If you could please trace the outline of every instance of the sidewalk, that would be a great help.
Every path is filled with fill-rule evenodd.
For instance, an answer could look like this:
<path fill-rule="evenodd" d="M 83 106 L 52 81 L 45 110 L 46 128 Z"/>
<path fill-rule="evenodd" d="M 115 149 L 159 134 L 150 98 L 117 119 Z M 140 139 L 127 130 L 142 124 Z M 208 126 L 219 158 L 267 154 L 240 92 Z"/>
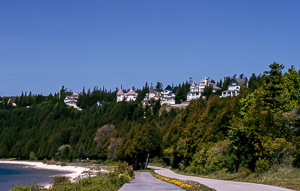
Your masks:
<path fill-rule="evenodd" d="M 133 180 L 128 183 L 124 184 L 119 190 L 120 191 L 183 191 L 185 190 L 181 188 L 172 184 L 166 182 L 158 179 L 152 176 L 150 172 L 137 172 L 136 171 L 134 180 Z"/>

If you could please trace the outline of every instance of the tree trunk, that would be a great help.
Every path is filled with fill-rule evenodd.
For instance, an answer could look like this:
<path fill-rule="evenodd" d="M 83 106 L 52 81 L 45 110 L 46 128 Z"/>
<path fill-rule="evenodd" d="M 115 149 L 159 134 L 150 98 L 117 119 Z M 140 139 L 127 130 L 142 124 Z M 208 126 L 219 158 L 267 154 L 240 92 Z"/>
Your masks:
<path fill-rule="evenodd" d="M 139 159 L 135 158 L 134 163 L 134 170 L 138 170 L 138 160 Z"/>
<path fill-rule="evenodd" d="M 148 165 L 149 161 L 149 152 L 148 152 L 145 164 L 144 169 L 146 169 Z"/>

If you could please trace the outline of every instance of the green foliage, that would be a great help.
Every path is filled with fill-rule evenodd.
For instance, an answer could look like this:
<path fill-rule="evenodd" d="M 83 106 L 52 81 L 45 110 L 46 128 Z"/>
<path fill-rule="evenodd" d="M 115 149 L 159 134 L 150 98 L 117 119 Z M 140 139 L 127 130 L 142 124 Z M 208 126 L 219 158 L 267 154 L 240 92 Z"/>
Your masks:
<path fill-rule="evenodd" d="M 68 177 L 64 176 L 57 176 L 53 178 L 52 185 L 54 186 L 65 183 L 70 183 L 70 179 Z"/>
<path fill-rule="evenodd" d="M 171 163 L 172 161 L 173 163 L 173 155 L 174 151 L 172 147 L 169 147 L 163 150 L 163 155 L 162 157 L 166 165 L 170 165 Z"/>
<path fill-rule="evenodd" d="M 260 173 L 262 173 L 268 171 L 271 167 L 270 161 L 266 159 L 261 159 L 261 158 L 257 160 L 256 163 L 255 172 Z"/>
<path fill-rule="evenodd" d="M 210 147 L 204 147 L 199 151 L 195 153 L 192 159 L 192 161 L 189 167 L 187 167 L 187 171 L 196 174 L 208 174 L 212 172 L 214 172 L 223 168 L 224 166 L 225 168 L 225 156 L 221 154 L 223 153 L 218 153 L 216 149 L 214 147 L 208 148 Z"/>
<path fill-rule="evenodd" d="M 282 164 L 283 161 L 294 152 L 292 145 L 285 140 L 293 135 L 293 132 L 291 131 L 294 115 L 285 112 L 290 111 L 295 108 L 295 99 L 288 97 L 286 92 L 294 92 L 291 90 L 286 91 L 289 89 L 295 89 L 290 86 L 287 88 L 289 83 L 285 82 L 281 71 L 284 67 L 275 62 L 270 65 L 270 71 L 265 72 L 265 74 L 263 81 L 263 85 L 245 98 L 241 100 L 241 111 L 240 109 L 241 118 L 237 117 L 232 122 L 228 137 L 231 142 L 231 152 L 234 162 L 236 171 L 242 165 L 254 170 L 257 164 L 260 164 L 268 160 L 274 165 Z M 294 69 L 291 73 L 295 74 Z"/>
<path fill-rule="evenodd" d="M 211 94 L 211 86 L 207 87 L 205 91 L 206 99 L 193 100 L 185 109 L 177 109 L 160 106 L 159 102 L 153 102 L 151 106 L 143 106 L 140 102 L 149 90 L 147 82 L 139 92 L 138 102 L 116 102 L 116 92 L 95 88 L 86 92 L 84 89 L 78 100 L 78 104 L 84 111 L 77 111 L 72 108 L 68 108 L 58 94 L 46 96 L 23 93 L 17 99 L 17 107 L 7 104 L 8 98 L 0 98 L 0 157 L 5 158 L 13 157 L 23 159 L 41 160 L 45 158 L 68 161 L 87 158 L 106 160 L 121 160 L 126 161 L 136 169 L 146 168 L 148 158 L 160 157 L 174 168 L 188 169 L 193 172 L 205 174 L 225 168 L 231 171 L 248 168 L 254 171 L 263 172 L 265 164 L 276 165 L 289 165 L 300 166 L 300 153 L 299 149 L 300 123 L 299 98 L 300 72 L 293 67 L 289 69 L 287 73 L 282 74 L 283 66 L 275 62 L 270 65 L 270 70 L 259 76 L 252 75 L 249 80 L 249 86 L 240 91 L 239 96 L 224 98 Z M 186 94 L 189 90 L 189 83 L 182 83 L 177 87 L 176 96 L 176 103 L 180 103 L 186 100 Z M 223 89 L 227 89 L 231 79 L 227 78 L 217 83 Z M 61 92 L 61 97 L 71 94 L 64 87 Z M 97 101 L 103 101 L 107 103 L 100 107 L 95 106 Z M 158 83 L 157 89 L 162 89 L 162 84 Z M 66 149 L 58 149 L 68 145 Z"/>
<path fill-rule="evenodd" d="M 30 155 L 29 159 L 32 160 L 37 160 L 37 158 L 34 152 L 30 152 Z"/>
<path fill-rule="evenodd" d="M 178 104 L 182 103 L 182 102 L 187 100 L 187 92 L 191 91 L 190 90 L 190 84 L 186 83 L 182 83 L 182 86 L 180 83 L 179 86 L 177 88 L 175 96 L 175 103 Z"/>
<path fill-rule="evenodd" d="M 155 85 L 155 90 L 159 92 L 163 91 L 163 86 L 162 82 L 157 82 L 156 87 Z"/>
<path fill-rule="evenodd" d="M 124 162 L 122 164 L 121 162 L 113 172 L 109 174 L 109 178 L 112 183 L 117 186 L 120 187 L 124 184 L 130 181 L 134 178 L 134 172 L 132 167 L 128 166 L 128 164 Z"/>
<path fill-rule="evenodd" d="M 289 142 L 286 139 L 282 138 L 275 138 L 275 140 L 268 140 L 263 143 L 264 152 L 264 156 L 268 159 L 270 160 L 272 165 L 287 165 L 291 164 L 292 155 L 295 151 L 295 147 Z"/>
<path fill-rule="evenodd" d="M 263 77 L 261 75 L 257 76 L 256 77 L 255 73 L 253 73 L 250 78 L 248 84 L 248 88 L 250 91 L 254 91 L 260 87 L 262 85 L 263 81 Z"/>
<path fill-rule="evenodd" d="M 23 187 L 15 187 L 10 190 L 12 191 L 31 191 L 30 187 L 29 186 L 25 186 Z"/>
<path fill-rule="evenodd" d="M 213 86 L 211 85 L 207 86 L 205 86 L 204 91 L 202 94 L 204 96 L 205 96 L 206 99 L 208 100 L 208 99 L 213 93 Z"/>
<path fill-rule="evenodd" d="M 134 168 L 134 169 L 138 169 L 146 167 L 145 166 L 146 160 L 146 156 L 150 153 L 154 155 L 159 153 L 160 151 L 160 146 L 161 138 L 158 127 L 155 125 L 147 123 L 143 125 L 137 124 L 133 124 L 122 145 L 120 149 L 119 157 L 124 160 L 126 160 L 129 164 L 133 164 Z"/>

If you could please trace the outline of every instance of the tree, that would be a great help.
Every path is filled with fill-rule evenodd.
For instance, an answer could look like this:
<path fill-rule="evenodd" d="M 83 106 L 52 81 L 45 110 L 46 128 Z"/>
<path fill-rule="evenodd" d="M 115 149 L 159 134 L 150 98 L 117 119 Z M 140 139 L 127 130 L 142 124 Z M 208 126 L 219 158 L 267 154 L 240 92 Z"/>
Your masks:
<path fill-rule="evenodd" d="M 264 91 L 264 95 L 261 96 L 263 96 L 264 104 L 265 107 L 269 107 L 273 110 L 277 110 L 278 109 L 282 106 L 283 102 L 281 95 L 282 94 L 284 89 L 283 84 L 283 80 L 282 69 L 285 67 L 275 62 L 269 65 L 269 66 L 271 70 L 265 72 L 266 76 L 265 75 L 263 85 L 262 87 Z"/>
<path fill-rule="evenodd" d="M 207 101 L 208 99 L 213 93 L 213 86 L 211 85 L 207 85 L 209 86 L 205 86 L 204 91 L 204 92 L 202 93 L 203 97 L 204 95 Z"/>
<path fill-rule="evenodd" d="M 155 85 L 155 90 L 159 92 L 163 91 L 163 86 L 162 82 L 157 82 L 156 87 Z"/>

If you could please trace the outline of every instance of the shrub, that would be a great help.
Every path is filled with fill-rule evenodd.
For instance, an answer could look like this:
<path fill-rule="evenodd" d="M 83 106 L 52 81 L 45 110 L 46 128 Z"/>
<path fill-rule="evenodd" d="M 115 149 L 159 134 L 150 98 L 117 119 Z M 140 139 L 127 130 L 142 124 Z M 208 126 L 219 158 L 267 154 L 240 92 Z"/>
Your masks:
<path fill-rule="evenodd" d="M 271 165 L 270 166 L 270 161 L 266 159 L 261 159 L 260 157 L 260 159 L 256 161 L 256 163 L 255 172 L 260 173 L 266 172 L 266 171 L 270 169 Z"/>
<path fill-rule="evenodd" d="M 30 160 L 37 160 L 37 158 L 34 152 L 30 152 L 30 157 L 29 155 Z"/>
<path fill-rule="evenodd" d="M 42 162 L 45 164 L 49 163 L 48 162 L 47 158 L 44 158 Z"/>
<path fill-rule="evenodd" d="M 187 171 L 197 174 L 208 174 L 212 172 L 214 172 L 223 168 L 224 166 L 225 168 L 225 157 L 221 154 L 217 152 L 215 148 L 204 148 L 194 154 L 191 164 L 187 169 Z"/>
<path fill-rule="evenodd" d="M 132 167 L 130 166 L 125 162 L 123 162 L 118 165 L 114 171 L 109 174 L 109 178 L 111 182 L 118 186 L 122 186 L 123 184 L 128 182 L 132 180 L 134 177 L 134 172 Z"/>
<path fill-rule="evenodd" d="M 64 176 L 57 176 L 53 178 L 53 180 L 52 184 L 55 185 L 61 184 L 64 183 L 70 182 L 70 179 L 68 177 Z"/>
<path fill-rule="evenodd" d="M 10 190 L 12 191 L 30 191 L 30 187 L 28 186 L 21 187 L 17 186 L 19 187 L 15 187 Z"/>
<path fill-rule="evenodd" d="M 293 143 L 288 142 L 283 138 L 277 138 L 274 140 L 267 140 L 264 144 L 263 142 L 264 152 L 265 156 L 271 160 L 272 165 L 290 165 L 292 160 L 291 157 L 294 152 L 295 152 L 295 147 L 291 144 Z"/>

